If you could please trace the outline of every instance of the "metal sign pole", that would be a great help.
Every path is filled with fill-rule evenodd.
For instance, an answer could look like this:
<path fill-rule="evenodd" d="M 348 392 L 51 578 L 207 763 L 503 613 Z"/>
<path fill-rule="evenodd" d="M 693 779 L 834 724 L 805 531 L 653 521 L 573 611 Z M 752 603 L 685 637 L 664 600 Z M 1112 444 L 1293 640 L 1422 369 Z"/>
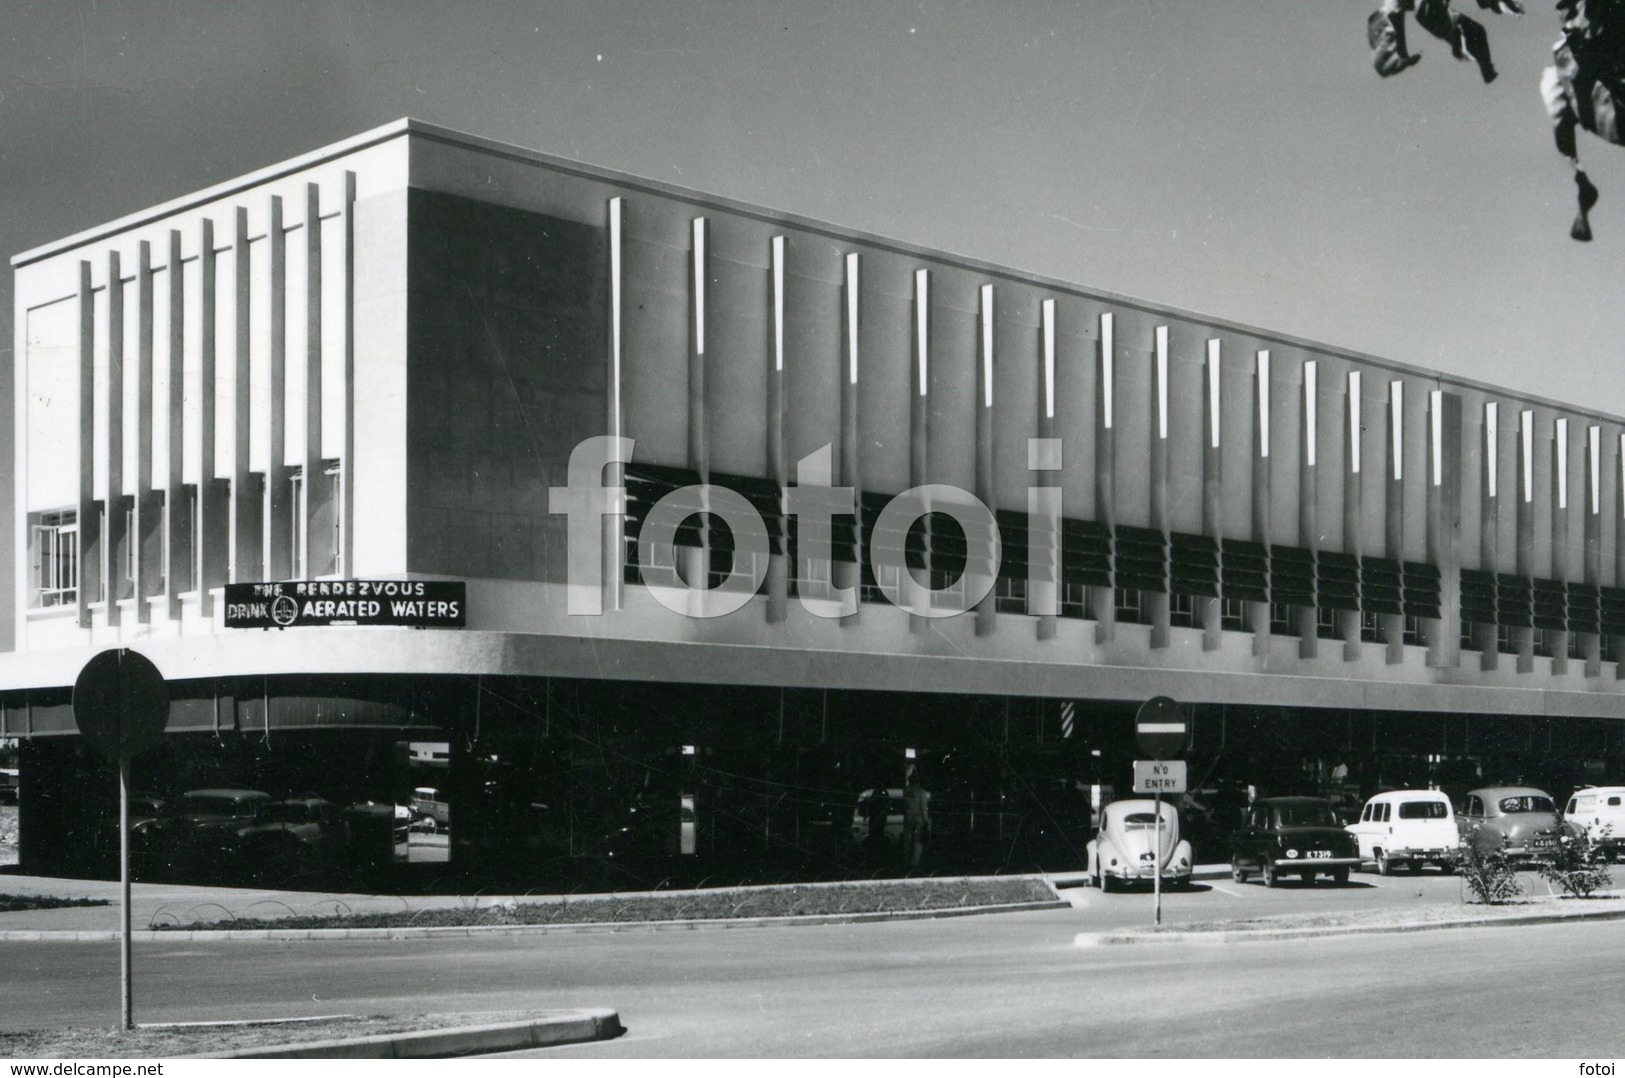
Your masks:
<path fill-rule="evenodd" d="M 135 651 L 119 648 L 100 652 L 86 663 L 75 680 L 71 703 L 76 727 L 89 746 L 118 769 L 120 892 L 121 1025 L 124 1030 L 133 1030 L 131 918 L 130 823 L 129 812 L 131 759 L 160 743 L 168 721 L 169 698 L 166 683 L 155 665 Z"/>
<path fill-rule="evenodd" d="M 1154 793 L 1156 807 L 1155 812 L 1155 858 L 1153 867 L 1154 895 L 1154 927 L 1161 927 L 1161 888 L 1160 884 L 1162 861 L 1161 820 L 1161 801 L 1160 790 Z"/>
<path fill-rule="evenodd" d="M 130 834 L 129 815 L 130 754 L 122 751 L 119 761 L 119 817 L 120 851 L 121 907 L 121 1011 L 123 1030 L 133 1030 L 131 914 Z"/>

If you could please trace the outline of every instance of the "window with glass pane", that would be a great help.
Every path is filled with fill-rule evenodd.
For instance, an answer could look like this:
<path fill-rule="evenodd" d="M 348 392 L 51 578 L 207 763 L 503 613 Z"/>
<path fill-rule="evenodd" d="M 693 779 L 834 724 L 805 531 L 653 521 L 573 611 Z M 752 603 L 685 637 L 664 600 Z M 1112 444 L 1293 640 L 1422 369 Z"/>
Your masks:
<path fill-rule="evenodd" d="M 76 512 L 71 510 L 39 514 L 32 529 L 33 550 L 36 573 L 32 606 L 51 607 L 76 603 L 79 574 L 77 538 L 78 529 Z"/>

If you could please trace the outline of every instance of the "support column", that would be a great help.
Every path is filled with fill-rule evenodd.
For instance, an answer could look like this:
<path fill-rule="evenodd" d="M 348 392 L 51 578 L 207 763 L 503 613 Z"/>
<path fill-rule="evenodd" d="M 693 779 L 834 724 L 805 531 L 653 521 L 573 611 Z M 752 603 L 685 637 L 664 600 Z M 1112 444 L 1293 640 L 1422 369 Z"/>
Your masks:
<path fill-rule="evenodd" d="M 1591 603 L 1595 602 L 1601 582 L 1601 427 L 1593 425 L 1586 427 L 1585 498 L 1582 580 L 1588 595 L 1587 611 L 1595 618 L 1598 611 Z M 1601 676 L 1601 638 L 1599 632 L 1594 630 L 1580 633 L 1580 644 L 1584 659 L 1584 676 L 1589 679 Z M 1596 626 L 1594 619 L 1590 624 Z"/>
<path fill-rule="evenodd" d="M 90 604 L 100 600 L 104 552 L 101 519 L 94 493 L 96 416 L 95 412 L 94 311 L 94 291 L 90 261 L 80 261 L 78 289 L 79 339 L 78 346 L 78 390 L 79 412 L 78 450 L 77 543 L 76 559 L 80 575 L 77 588 L 76 619 L 79 627 L 89 629 L 92 624 Z"/>
<path fill-rule="evenodd" d="M 1159 325 L 1155 330 L 1152 358 L 1152 381 L 1149 458 L 1150 527 L 1161 534 L 1165 555 L 1169 543 L 1168 476 L 1168 327 Z M 1142 610 L 1150 615 L 1150 646 L 1154 649 L 1167 647 L 1170 643 L 1171 601 L 1168 566 L 1165 560 L 1163 576 L 1164 589 L 1161 593 L 1141 592 Z"/>
<path fill-rule="evenodd" d="M 911 488 L 929 484 L 929 369 L 930 275 L 928 270 L 918 269 L 914 275 L 913 377 L 914 381 L 910 412 L 909 474 Z M 932 535 L 930 517 L 926 515 L 919 525 L 924 531 L 924 548 L 927 566 L 931 565 Z M 930 630 L 931 619 L 911 612 L 908 617 L 911 633 L 924 633 Z M 927 585 L 934 586 L 934 582 L 928 578 Z"/>
<path fill-rule="evenodd" d="M 1625 588 L 1625 433 L 1621 433 L 1615 440 L 1616 454 L 1614 468 L 1616 480 L 1618 510 L 1615 526 L 1614 561 L 1614 588 Z M 1616 636 L 1613 641 L 1612 656 L 1616 664 L 1616 680 L 1625 681 L 1625 636 Z"/>
<path fill-rule="evenodd" d="M 199 614 L 204 621 L 212 620 L 214 608 L 212 590 L 225 582 L 229 531 L 229 514 L 225 512 L 225 500 L 216 476 L 216 392 L 217 267 L 213 220 L 205 218 L 200 222 L 199 243 L 200 313 L 199 366 L 199 437 L 200 451 L 197 502 L 196 548 L 194 552 L 193 573 L 199 599 Z"/>
<path fill-rule="evenodd" d="M 1550 579 L 1566 586 L 1570 577 L 1568 550 L 1570 523 L 1568 479 L 1568 419 L 1558 418 L 1554 423 L 1552 446 L 1551 558 Z M 1566 625 L 1562 630 L 1551 630 L 1552 674 L 1565 675 L 1568 669 L 1570 635 Z"/>
<path fill-rule="evenodd" d="M 691 299 L 687 394 L 687 461 L 689 469 L 696 473 L 702 486 L 709 483 L 709 442 L 705 401 L 706 361 L 708 339 L 709 223 L 707 218 L 699 217 L 691 221 L 690 293 Z M 709 586 L 711 553 L 709 513 L 702 513 L 698 547 L 677 547 L 674 553 L 690 586 L 689 596 L 694 613 L 699 611 L 700 590 Z M 709 506 L 709 497 L 702 497 L 702 505 Z"/>
<path fill-rule="evenodd" d="M 1533 575 L 1534 517 L 1533 503 L 1534 413 L 1531 409 L 1520 412 L 1519 447 L 1519 485 L 1516 524 L 1516 574 L 1532 584 Z M 1518 626 L 1513 631 L 1513 638 L 1518 650 L 1517 673 L 1532 673 L 1534 668 L 1534 630 L 1532 626 Z"/>
<path fill-rule="evenodd" d="M 1203 534 L 1213 539 L 1217 566 L 1222 567 L 1223 521 L 1222 501 L 1223 485 L 1221 443 L 1221 340 L 1209 339 L 1204 374 L 1205 380 L 1202 467 L 1202 504 Z M 1194 601 L 1199 624 L 1203 631 L 1203 651 L 1217 651 L 1222 645 L 1222 621 L 1220 599 L 1215 597 L 1196 597 Z M 1222 580 L 1222 569 L 1217 578 Z"/>
<path fill-rule="evenodd" d="M 168 249 L 168 353 L 169 371 L 167 399 L 168 455 L 164 514 L 167 536 L 163 551 L 166 616 L 170 621 L 179 621 L 181 614 L 180 593 L 194 589 L 192 544 L 194 537 L 191 500 L 184 486 L 184 410 L 185 406 L 184 275 L 180 231 L 170 230 Z"/>
<path fill-rule="evenodd" d="M 106 464 L 107 492 L 105 501 L 106 539 L 103 549 L 103 574 L 108 626 L 119 626 L 122 616 L 119 602 L 130 582 L 128 545 L 132 540 L 125 504 L 124 463 L 124 295 L 119 252 L 111 250 L 108 257 L 108 291 L 109 331 L 107 408 L 108 412 L 108 431 Z"/>
<path fill-rule="evenodd" d="M 844 255 L 843 322 L 843 337 L 845 368 L 840 384 L 840 484 L 854 490 L 853 537 L 853 561 L 849 563 L 836 562 L 832 567 L 832 575 L 838 587 L 851 587 L 857 589 L 858 604 L 853 613 L 841 619 L 841 624 L 856 626 L 861 616 L 863 569 L 867 556 L 863 541 L 864 525 L 863 488 L 859 432 L 859 378 L 860 300 L 859 256 L 856 252 Z"/>
<path fill-rule="evenodd" d="M 1252 540 L 1264 547 L 1267 557 L 1272 538 L 1271 518 L 1272 514 L 1271 437 L 1271 358 L 1269 350 L 1259 350 L 1256 355 L 1253 434 L 1254 446 L 1252 465 Z M 1247 603 L 1248 626 L 1253 635 L 1253 655 L 1262 657 L 1269 653 L 1271 645 L 1271 603 L 1254 601 Z"/>
<path fill-rule="evenodd" d="M 263 581 L 263 493 L 254 483 L 250 460 L 252 400 L 251 367 L 251 260 L 246 207 L 238 207 L 235 212 L 233 262 L 234 271 L 233 438 L 231 485 L 232 543 L 231 581 L 237 583 Z"/>
<path fill-rule="evenodd" d="M 1099 522 L 1115 536 L 1116 522 L 1115 473 L 1116 432 L 1114 428 L 1115 350 L 1113 314 L 1101 313 L 1097 363 L 1095 494 L 1096 514 Z M 1115 596 L 1113 587 L 1090 586 L 1089 590 L 1090 608 L 1096 619 L 1096 643 L 1106 643 L 1115 640 Z M 1117 571 L 1113 553 L 1113 573 L 1115 582 Z"/>
<path fill-rule="evenodd" d="M 322 454 L 323 432 L 323 388 L 322 233 L 319 186 L 314 182 L 306 184 L 305 212 L 306 266 L 306 327 L 304 437 L 301 455 L 302 485 L 302 504 L 291 507 L 298 520 L 299 546 L 305 556 L 301 560 L 295 551 L 293 561 L 296 574 L 307 579 L 330 571 L 335 552 L 332 532 L 320 532 L 314 525 L 319 508 L 327 500 L 323 493 L 327 481 Z"/>
<path fill-rule="evenodd" d="M 1484 419 L 1480 540 L 1480 563 L 1483 571 L 1498 575 L 1500 563 L 1499 548 L 1499 523 L 1500 511 L 1498 466 L 1499 462 L 1498 403 L 1486 402 Z M 1496 669 L 1499 664 L 1498 626 L 1481 627 L 1477 642 L 1481 652 L 1480 669 L 1487 671 Z M 1503 616 L 1497 606 L 1497 623 Z"/>
<path fill-rule="evenodd" d="M 609 301 L 607 335 L 606 408 L 605 429 L 611 440 L 623 437 L 623 329 L 624 295 L 623 288 L 624 198 L 616 197 L 606 201 L 609 278 Z M 602 519 L 600 559 L 600 610 L 606 612 L 623 608 L 627 554 L 625 536 L 625 502 L 623 497 Z M 604 482 L 612 489 L 625 490 L 625 463 L 615 458 L 606 465 Z"/>
<path fill-rule="evenodd" d="M 1616 482 L 1617 515 L 1615 524 L 1614 549 L 1614 588 L 1625 588 L 1625 433 L 1621 433 L 1615 440 L 1615 458 L 1613 470 Z M 1615 636 L 1609 650 L 1616 664 L 1615 679 L 1625 681 L 1625 636 Z"/>
<path fill-rule="evenodd" d="M 982 285 L 979 292 L 980 361 L 979 365 L 980 383 L 977 398 L 975 457 L 976 495 L 991 513 L 996 510 L 995 475 L 993 440 L 994 290 L 993 285 Z M 995 633 L 999 566 L 996 562 L 988 567 L 994 577 L 995 585 L 978 603 L 976 609 L 976 636 L 986 636 Z M 993 549 L 999 549 L 996 528 Z"/>
<path fill-rule="evenodd" d="M 1312 359 L 1303 363 L 1301 411 L 1302 452 L 1300 456 L 1299 545 L 1314 555 L 1319 549 L 1318 493 L 1318 363 Z M 1313 606 L 1296 608 L 1295 619 L 1299 635 L 1299 657 L 1307 659 L 1318 655 L 1318 609 Z"/>
<path fill-rule="evenodd" d="M 1063 562 L 1062 529 L 1063 509 L 1060 473 L 1064 465 L 1062 440 L 1056 435 L 1056 306 L 1053 298 L 1041 301 L 1040 350 L 1040 395 L 1035 439 L 1029 440 L 1028 471 L 1038 473 L 1031 478 L 1028 495 L 1028 546 L 1027 611 L 1037 617 L 1036 636 L 1041 641 L 1056 637 L 1062 598 Z"/>
<path fill-rule="evenodd" d="M 1363 545 L 1361 523 L 1363 518 L 1362 425 L 1362 374 L 1358 369 L 1347 373 L 1344 446 L 1345 454 L 1343 513 L 1343 552 L 1359 561 Z M 1339 634 L 1344 641 L 1343 656 L 1345 661 L 1357 661 L 1361 652 L 1361 612 L 1356 611 L 1338 611 Z"/>
<path fill-rule="evenodd" d="M 783 493 L 789 484 L 789 463 L 786 458 L 784 438 L 785 402 L 784 377 L 785 338 L 786 238 L 781 235 L 771 239 L 769 346 L 768 350 L 766 452 L 768 473 L 780 491 L 783 548 L 769 556 L 766 616 L 768 623 L 782 623 L 787 617 L 790 568 L 788 550 L 790 521 Z"/>
<path fill-rule="evenodd" d="M 1388 435 L 1388 464 L 1385 497 L 1385 552 L 1387 557 L 1402 569 L 1405 558 L 1404 535 L 1405 531 L 1403 479 L 1404 475 L 1403 430 L 1404 384 L 1400 379 L 1389 382 Z M 1402 664 L 1404 656 L 1404 617 L 1403 613 L 1381 615 L 1380 620 L 1382 635 L 1386 645 L 1386 662 L 1391 665 Z"/>
<path fill-rule="evenodd" d="M 1427 554 L 1429 560 L 1440 572 L 1440 617 L 1425 620 L 1424 626 L 1428 647 L 1428 666 L 1452 668 L 1460 665 L 1460 629 L 1459 484 L 1461 432 L 1460 397 L 1434 389 L 1429 395 L 1429 469 L 1426 500 L 1428 517 Z"/>
<path fill-rule="evenodd" d="M 283 205 L 280 196 L 271 196 L 267 230 L 270 264 L 270 302 L 268 311 L 270 343 L 269 412 L 269 451 L 266 471 L 267 535 L 265 546 L 264 581 L 275 581 L 292 578 L 293 572 L 291 485 L 285 460 L 286 454 L 286 235 L 283 220 Z"/>
<path fill-rule="evenodd" d="M 346 170 L 341 208 L 341 237 L 343 245 L 343 358 L 343 434 L 339 478 L 339 551 L 337 571 L 340 576 L 348 577 L 354 574 L 354 536 L 355 386 L 355 234 L 354 211 L 356 196 L 356 173 Z"/>
<path fill-rule="evenodd" d="M 138 298 L 136 403 L 134 408 L 136 467 L 134 491 L 134 528 L 131 536 L 134 604 L 137 624 L 147 624 L 150 620 L 149 598 L 160 594 L 162 584 L 159 580 L 161 533 L 161 514 L 152 484 L 153 448 L 155 420 L 153 392 L 154 382 L 154 297 L 150 242 L 141 241 L 138 248 L 137 293 Z"/>

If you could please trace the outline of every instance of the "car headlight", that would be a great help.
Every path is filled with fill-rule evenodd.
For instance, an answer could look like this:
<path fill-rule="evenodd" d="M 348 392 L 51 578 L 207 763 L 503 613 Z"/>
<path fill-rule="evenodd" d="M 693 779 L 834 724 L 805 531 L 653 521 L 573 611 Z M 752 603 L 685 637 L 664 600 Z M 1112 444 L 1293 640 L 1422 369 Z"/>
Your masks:
<path fill-rule="evenodd" d="M 1295 848 L 1288 848 L 1286 851 L 1286 857 L 1289 859 L 1296 859 L 1299 855 L 1299 851 Z"/>

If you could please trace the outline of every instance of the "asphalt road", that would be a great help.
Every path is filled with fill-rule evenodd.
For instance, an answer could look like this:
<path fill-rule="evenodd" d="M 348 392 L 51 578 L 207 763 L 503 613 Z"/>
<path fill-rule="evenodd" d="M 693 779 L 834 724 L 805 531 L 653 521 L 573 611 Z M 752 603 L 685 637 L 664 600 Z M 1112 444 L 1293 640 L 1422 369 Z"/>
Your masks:
<path fill-rule="evenodd" d="M 1073 935 L 1148 919 L 1148 895 L 1079 892 L 1080 909 L 881 924 L 399 941 L 160 943 L 136 945 L 137 1020 L 166 1021 L 342 1013 L 403 1013 L 604 1006 L 616 1008 L 630 1032 L 615 1042 L 544 1050 L 540 1054 L 593 1058 L 733 1056 L 1456 1056 L 1615 1057 L 1625 1054 L 1625 1033 L 1606 1014 L 1625 989 L 1625 970 L 1605 959 L 1625 946 L 1625 922 L 1445 931 L 1288 942 L 1076 948 Z M 108 1023 L 118 1004 L 115 944 L 0 943 L 0 1019 L 6 1028 Z M 1416 901 L 1415 891 L 1458 887 L 1450 878 L 1362 876 L 1363 889 L 1234 887 L 1168 896 L 1169 921 L 1287 912 L 1289 908 Z M 1583 977 L 1589 987 L 1580 997 L 1564 989 Z"/>

